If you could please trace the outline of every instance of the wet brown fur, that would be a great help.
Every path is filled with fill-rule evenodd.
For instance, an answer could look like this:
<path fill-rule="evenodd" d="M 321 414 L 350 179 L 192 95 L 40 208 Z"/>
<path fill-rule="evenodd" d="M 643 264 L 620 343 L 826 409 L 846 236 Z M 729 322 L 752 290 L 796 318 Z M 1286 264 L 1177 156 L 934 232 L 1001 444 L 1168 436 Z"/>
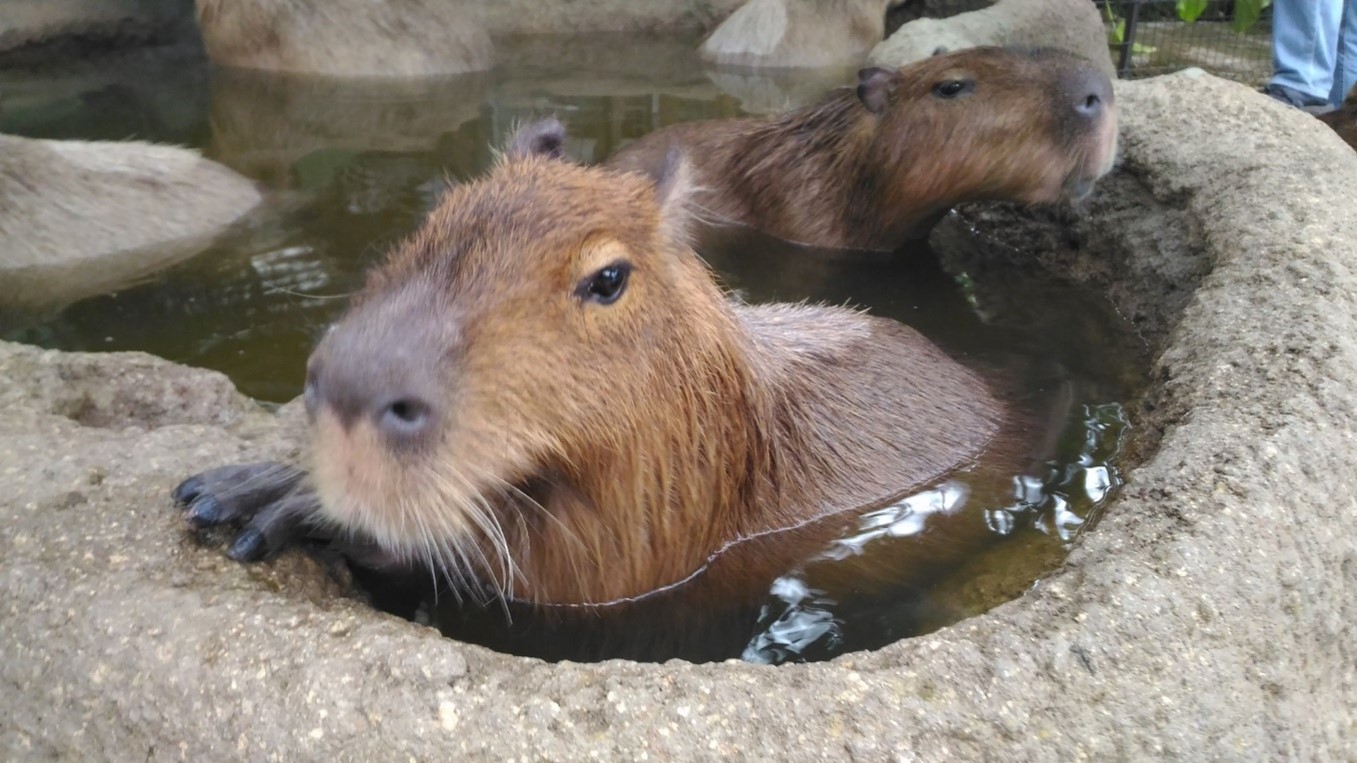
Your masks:
<path fill-rule="evenodd" d="M 640 595 L 687 579 L 731 542 L 811 523 L 811 528 L 743 544 L 753 550 L 725 569 L 713 595 L 754 595 L 862 511 L 934 482 L 992 448 L 1011 414 L 983 381 L 905 325 L 840 308 L 793 305 L 744 305 L 728 300 L 684 238 L 692 192 L 680 163 L 661 180 L 538 156 L 510 156 L 486 178 L 452 189 L 424 226 L 375 271 L 348 315 L 312 356 L 314 374 L 345 361 L 359 331 L 375 344 L 409 346 L 411 362 L 428 364 L 445 394 L 438 442 L 414 452 L 379 452 L 360 421 L 347 426 L 323 409 L 317 414 L 312 472 L 326 516 L 404 555 L 463 570 L 454 574 L 491 582 L 512 599 L 543 604 L 603 603 Z M 580 301 L 575 285 L 605 264 L 622 259 L 634 265 L 626 293 L 612 306 Z"/>
<path fill-rule="evenodd" d="M 1061 82 L 1076 71 L 1097 69 L 1081 58 L 1059 52 L 976 48 L 922 60 L 895 71 L 885 86 L 886 107 L 880 114 L 868 110 L 853 89 L 836 90 L 820 103 L 776 117 L 706 121 L 674 125 L 641 138 L 616 153 L 607 164 L 621 169 L 655 171 L 670 147 L 681 146 L 694 164 L 697 184 L 705 189 L 695 199 L 710 217 L 753 226 L 784 239 L 820 247 L 893 250 L 908 239 L 924 235 L 944 210 L 966 201 L 999 200 L 1046 202 L 1060 199 L 1071 179 L 1090 181 L 1110 169 L 1115 149 L 1115 114 L 1111 102 L 1100 130 L 1076 125 Z M 965 97 L 942 101 L 932 92 L 939 82 L 966 77 L 974 81 L 977 89 Z"/>

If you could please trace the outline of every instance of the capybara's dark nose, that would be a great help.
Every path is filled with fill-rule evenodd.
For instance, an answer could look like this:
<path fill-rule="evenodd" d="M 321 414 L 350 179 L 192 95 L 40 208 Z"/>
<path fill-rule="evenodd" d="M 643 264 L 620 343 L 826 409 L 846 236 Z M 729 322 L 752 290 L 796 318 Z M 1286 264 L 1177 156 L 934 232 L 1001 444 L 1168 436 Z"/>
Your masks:
<path fill-rule="evenodd" d="M 1074 112 L 1080 117 L 1091 120 L 1098 119 L 1105 113 L 1108 106 L 1113 100 L 1112 85 L 1108 78 L 1097 70 L 1081 68 L 1070 74 L 1068 91 L 1072 96 Z"/>
<path fill-rule="evenodd" d="M 309 362 L 304 399 L 311 416 L 334 415 L 345 429 L 370 426 L 387 446 L 397 448 L 412 447 L 433 437 L 439 420 L 438 411 L 442 386 L 438 359 L 446 355 L 431 345 L 432 339 L 421 327 L 418 314 L 397 299 L 379 303 L 359 312 L 357 320 L 347 320 L 331 330 Z"/>
<path fill-rule="evenodd" d="M 1095 117 L 1102 111 L 1102 98 L 1096 93 L 1090 93 L 1078 101 L 1075 106 L 1076 112 L 1086 117 Z"/>
<path fill-rule="evenodd" d="M 369 424 L 389 447 L 411 447 L 429 437 L 436 424 L 436 391 L 421 362 L 406 353 L 377 346 L 361 340 L 355 341 L 342 335 L 332 337 L 329 346 L 311 363 L 304 395 L 307 407 L 313 416 L 325 411 L 335 415 L 347 430 L 358 424 Z"/>

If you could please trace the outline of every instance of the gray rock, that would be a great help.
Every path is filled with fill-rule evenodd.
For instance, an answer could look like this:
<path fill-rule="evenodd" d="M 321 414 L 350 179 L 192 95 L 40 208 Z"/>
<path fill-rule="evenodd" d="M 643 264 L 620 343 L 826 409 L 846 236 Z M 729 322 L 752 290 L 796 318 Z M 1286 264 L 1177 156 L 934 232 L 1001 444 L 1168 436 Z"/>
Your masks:
<path fill-rule="evenodd" d="M 992 6 L 942 19 L 922 18 L 906 23 L 871 51 L 870 58 L 873 64 L 897 67 L 930 56 L 940 46 L 952 50 L 985 45 L 1009 45 L 1053 47 L 1082 55 L 1095 63 L 1110 77 L 1116 77 L 1109 50 L 1106 31 L 1098 8 L 1085 0 L 1001 0 Z"/>
<path fill-rule="evenodd" d="M 467 13 L 462 4 L 431 0 L 401 0 L 375 3 L 368 0 L 329 0 L 323 4 L 306 0 L 195 0 L 198 26 L 209 57 L 220 66 L 298 74 L 343 77 L 433 77 L 483 71 L 494 66 L 494 48 L 488 34 Z"/>
<path fill-rule="evenodd" d="M 51 141 L 0 135 L 0 307 L 59 306 L 83 297 L 112 290 L 199 252 L 259 204 L 263 196 L 253 182 L 189 149 L 138 142 Z"/>
<path fill-rule="evenodd" d="M 1023 241 L 1054 242 L 1041 259 L 1069 277 L 1099 284 L 1142 326 L 1154 351 L 1153 389 L 1135 424 L 1142 438 L 1129 482 L 1061 568 L 1021 599 L 930 635 L 828 663 L 774 668 L 744 664 L 544 664 L 454 643 L 421 626 L 378 615 L 342 595 L 319 566 L 296 553 L 270 565 L 243 567 L 187 539 L 166 494 L 179 478 L 208 465 L 287 455 L 292 427 L 238 398 L 222 377 L 135 355 L 71 356 L 0 344 L 0 584 L 0 756 L 7 758 L 390 760 L 530 757 L 974 760 L 1345 759 L 1355 747 L 1357 555 L 1346 528 L 1356 515 L 1357 273 L 1356 155 L 1322 124 L 1239 86 L 1198 74 L 1118 84 L 1125 152 L 1123 166 L 1067 228 L 1054 230 L 1025 214 L 993 215 L 981 228 Z"/>
<path fill-rule="evenodd" d="M 699 54 L 703 60 L 716 64 L 746 67 L 819 67 L 857 64 L 884 37 L 887 12 L 892 0 L 749 0 L 717 26 L 701 44 Z"/>
<path fill-rule="evenodd" d="M 188 16 L 191 5 L 187 0 L 5 0 L 0 11 L 0 53 L 74 38 L 105 43 L 134 43 L 155 40 L 179 29 Z"/>
<path fill-rule="evenodd" d="M 530 35 L 621 32 L 666 35 L 709 31 L 742 4 L 745 0 L 590 0 L 586 2 L 560 2 L 544 3 L 537 0 L 462 0 L 461 4 L 494 38 Z"/>

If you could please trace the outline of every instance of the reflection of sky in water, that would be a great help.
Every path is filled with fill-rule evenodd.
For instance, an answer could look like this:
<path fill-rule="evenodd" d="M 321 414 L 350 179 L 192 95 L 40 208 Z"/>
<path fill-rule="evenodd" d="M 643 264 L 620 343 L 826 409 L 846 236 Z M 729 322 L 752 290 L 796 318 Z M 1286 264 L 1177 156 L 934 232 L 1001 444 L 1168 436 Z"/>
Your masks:
<path fill-rule="evenodd" d="M 1011 505 L 985 509 L 986 524 L 996 537 L 1010 536 L 1027 527 L 1068 545 L 1120 482 L 1118 471 L 1110 462 L 1118 456 L 1128 424 L 1120 404 L 1083 405 L 1081 419 L 1069 426 L 1079 428 L 1078 449 L 1067 456 L 1063 453 L 1045 464 L 1045 476 L 1014 475 Z M 850 628 L 875 628 L 876 622 L 857 620 L 857 612 L 839 612 L 840 602 L 827 592 L 810 586 L 803 571 L 776 579 L 760 612 L 760 628 L 742 653 L 743 660 L 772 664 L 798 660 L 812 651 L 829 655 L 841 649 Z M 971 492 L 965 481 L 952 480 L 860 517 L 856 533 L 832 542 L 806 565 L 825 565 L 864 555 L 875 544 L 908 541 L 923 533 L 932 518 L 964 509 Z"/>
<path fill-rule="evenodd" d="M 742 657 L 747 661 L 765 663 L 782 662 L 799 654 L 818 642 L 832 649 L 841 638 L 841 623 L 831 611 L 836 602 L 823 596 L 823 592 L 810 588 L 803 579 L 793 576 L 785 576 L 774 581 L 769 595 L 786 605 L 785 611 L 751 640 Z M 869 543 L 885 538 L 903 538 L 919 534 L 925 529 L 929 516 L 956 511 L 964 502 L 969 490 L 965 483 L 948 482 L 936 488 L 913 495 L 887 507 L 866 514 L 860 519 L 858 533 L 835 541 L 808 562 L 833 562 L 862 554 Z M 769 607 L 765 604 L 761 619 L 768 617 Z"/>
<path fill-rule="evenodd" d="M 319 291 L 330 283 L 330 276 L 321 263 L 314 259 L 312 247 L 302 245 L 286 247 L 281 249 L 256 255 L 250 258 L 251 267 L 268 289 L 297 294 Z"/>
<path fill-rule="evenodd" d="M 854 555 L 860 555 L 868 543 L 881 538 L 900 538 L 918 534 L 925 528 L 927 520 L 931 515 L 952 512 L 961 506 L 970 490 L 965 484 L 958 482 L 948 482 L 937 488 L 908 497 L 897 503 L 865 515 L 859 520 L 859 534 L 837 540 L 810 561 L 841 560 Z"/>

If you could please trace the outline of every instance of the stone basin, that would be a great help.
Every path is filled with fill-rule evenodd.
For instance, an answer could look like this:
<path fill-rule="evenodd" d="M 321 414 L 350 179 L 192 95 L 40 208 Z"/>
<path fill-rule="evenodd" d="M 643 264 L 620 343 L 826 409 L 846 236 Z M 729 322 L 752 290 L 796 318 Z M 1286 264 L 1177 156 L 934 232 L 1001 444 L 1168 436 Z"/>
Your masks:
<path fill-rule="evenodd" d="M 293 553 L 270 565 L 242 567 L 188 540 L 166 494 L 181 477 L 207 466 L 288 454 L 297 414 L 291 405 L 276 416 L 238 395 L 224 376 L 135 354 L 82 355 L 0 346 L 0 756 L 13 758 L 426 760 L 472 758 L 844 759 L 955 760 L 1324 759 L 1351 756 L 1357 700 L 1357 545 L 1345 523 L 1357 519 L 1357 203 L 1357 155 L 1322 124 L 1246 89 L 1195 71 L 1117 86 L 1124 162 L 1082 211 L 1055 225 L 1043 215 L 985 208 L 971 217 L 983 235 L 1038 247 L 1040 264 L 1065 277 L 1098 285 L 1141 330 L 1154 355 L 1151 388 L 1136 412 L 1137 449 L 1127 484 L 1059 569 L 1021 598 L 930 635 L 814 665 L 547 664 L 457 643 L 344 597 L 320 562 Z"/>

